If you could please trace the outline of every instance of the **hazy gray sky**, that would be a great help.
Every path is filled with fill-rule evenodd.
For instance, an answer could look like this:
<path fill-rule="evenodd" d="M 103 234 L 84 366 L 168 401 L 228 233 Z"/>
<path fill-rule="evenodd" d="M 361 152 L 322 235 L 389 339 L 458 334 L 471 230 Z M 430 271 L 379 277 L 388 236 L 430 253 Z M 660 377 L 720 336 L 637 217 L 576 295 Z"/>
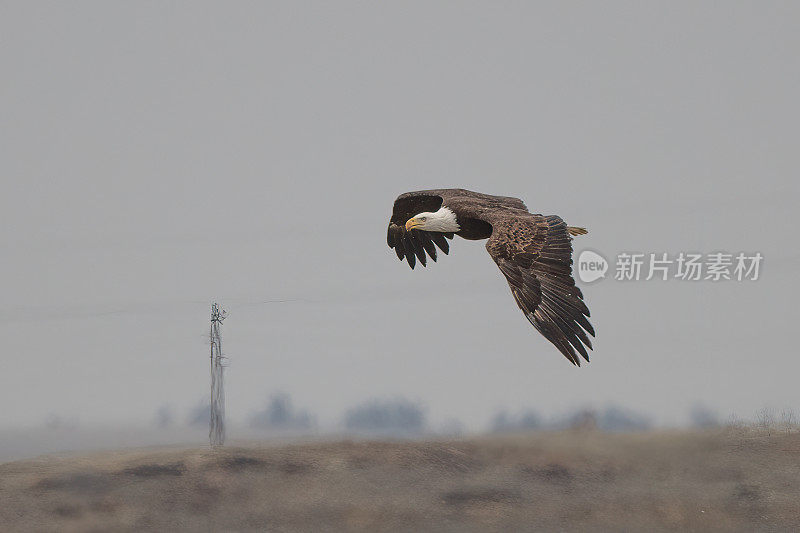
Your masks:
<path fill-rule="evenodd" d="M 151 419 L 159 404 L 185 411 L 208 393 L 207 331 L 210 300 L 216 299 L 232 312 L 222 331 L 230 364 L 226 382 L 230 417 L 241 420 L 271 393 L 283 389 L 324 423 L 335 422 L 346 408 L 369 397 L 403 395 L 427 404 L 432 422 L 458 416 L 472 428 L 482 427 L 497 407 L 535 407 L 547 415 L 583 405 L 617 404 L 656 415 L 661 422 L 679 421 L 694 402 L 747 417 L 764 405 L 800 407 L 799 358 L 792 339 L 797 326 L 796 231 L 800 65 L 798 61 L 800 4 L 793 2 L 351 2 L 17 2 L 0 3 L 0 171 L 0 240 L 4 302 L 0 315 L 4 360 L 0 391 L 0 427 L 39 424 L 52 412 L 88 423 Z M 455 240 L 450 255 L 428 269 L 408 270 L 385 245 L 385 228 L 395 196 L 403 191 L 450 186 L 522 197 L 532 211 L 558 215 L 591 231 L 575 244 L 603 252 L 760 251 L 765 257 L 761 279 L 755 283 L 621 282 L 606 280 L 583 288 L 598 335 L 592 363 L 575 369 L 525 321 L 482 243 Z"/>

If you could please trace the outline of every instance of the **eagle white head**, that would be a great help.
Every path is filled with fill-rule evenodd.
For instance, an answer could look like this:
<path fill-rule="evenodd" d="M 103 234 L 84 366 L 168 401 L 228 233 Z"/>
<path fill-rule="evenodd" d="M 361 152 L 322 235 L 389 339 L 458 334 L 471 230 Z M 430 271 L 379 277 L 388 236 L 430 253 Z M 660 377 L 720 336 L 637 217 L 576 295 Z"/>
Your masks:
<path fill-rule="evenodd" d="M 437 212 L 423 212 L 416 215 L 407 221 L 405 225 L 406 230 L 417 229 L 425 231 L 429 231 L 451 233 L 457 232 L 461 229 L 457 221 L 455 213 L 450 209 L 446 207 L 441 207 Z"/>

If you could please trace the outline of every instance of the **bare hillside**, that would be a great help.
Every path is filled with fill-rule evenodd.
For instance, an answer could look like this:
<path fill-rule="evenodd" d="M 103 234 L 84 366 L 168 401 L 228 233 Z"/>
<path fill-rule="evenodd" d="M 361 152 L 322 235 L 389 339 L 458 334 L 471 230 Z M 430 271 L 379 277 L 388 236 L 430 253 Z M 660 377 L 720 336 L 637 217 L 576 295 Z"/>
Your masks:
<path fill-rule="evenodd" d="M 217 449 L 150 449 L 12 462 L 0 465 L 0 531 L 178 530 L 223 531 L 318 531 L 322 530 L 407 531 L 565 530 L 570 531 L 666 530 L 787 531 L 800 529 L 800 437 L 796 434 L 764 434 L 738 430 L 707 433 L 667 432 L 616 435 L 579 431 L 431 442 L 338 442 L 283 446 L 241 445 Z"/>

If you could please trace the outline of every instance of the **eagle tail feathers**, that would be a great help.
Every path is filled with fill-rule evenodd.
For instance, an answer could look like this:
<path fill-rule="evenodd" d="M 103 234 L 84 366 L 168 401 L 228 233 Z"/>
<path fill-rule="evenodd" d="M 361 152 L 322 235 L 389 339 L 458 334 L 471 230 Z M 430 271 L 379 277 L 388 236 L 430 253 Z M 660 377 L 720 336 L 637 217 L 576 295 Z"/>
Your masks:
<path fill-rule="evenodd" d="M 570 235 L 575 236 L 588 234 L 588 230 L 582 227 L 578 227 L 568 226 L 567 229 Z"/>

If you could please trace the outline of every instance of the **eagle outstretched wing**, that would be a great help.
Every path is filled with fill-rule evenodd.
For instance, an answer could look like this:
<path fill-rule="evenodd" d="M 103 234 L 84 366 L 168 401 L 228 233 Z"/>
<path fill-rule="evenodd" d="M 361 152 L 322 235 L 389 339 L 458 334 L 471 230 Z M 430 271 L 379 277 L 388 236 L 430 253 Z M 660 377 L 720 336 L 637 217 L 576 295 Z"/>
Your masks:
<path fill-rule="evenodd" d="M 586 348 L 593 349 L 587 333 L 594 337 L 594 330 L 588 319 L 590 313 L 583 300 L 583 296 L 572 277 L 572 249 L 570 232 L 565 222 L 558 216 L 529 215 L 522 217 L 502 217 L 492 221 L 493 233 L 486 246 L 488 251 L 506 278 L 516 302 L 532 325 L 561 351 L 563 355 L 575 365 L 581 366 L 576 351 L 585 359 L 589 360 Z"/>
<path fill-rule="evenodd" d="M 414 229 L 407 231 L 404 224 L 415 215 L 422 212 L 437 211 L 443 203 L 443 197 L 432 191 L 422 191 L 417 193 L 406 193 L 396 199 L 387 232 L 387 243 L 389 247 L 394 249 L 400 260 L 406 259 L 409 265 L 413 269 L 418 258 L 421 265 L 426 266 L 426 252 L 435 263 L 437 259 L 436 246 L 445 254 L 449 254 L 449 245 L 446 239 L 452 239 L 454 234 L 448 233 L 431 232 Z"/>
<path fill-rule="evenodd" d="M 406 259 L 409 265 L 413 270 L 417 260 L 426 267 L 426 254 L 435 262 L 437 258 L 436 246 L 446 255 L 449 251 L 449 245 L 446 239 L 452 239 L 455 234 L 418 230 L 405 231 L 405 223 L 413 216 L 422 212 L 436 212 L 444 204 L 480 204 L 489 207 L 512 209 L 527 213 L 527 208 L 522 200 L 513 197 L 493 196 L 462 189 L 431 189 L 401 194 L 395 201 L 392 214 L 387 231 L 387 245 L 394 250 L 400 260 Z"/>

